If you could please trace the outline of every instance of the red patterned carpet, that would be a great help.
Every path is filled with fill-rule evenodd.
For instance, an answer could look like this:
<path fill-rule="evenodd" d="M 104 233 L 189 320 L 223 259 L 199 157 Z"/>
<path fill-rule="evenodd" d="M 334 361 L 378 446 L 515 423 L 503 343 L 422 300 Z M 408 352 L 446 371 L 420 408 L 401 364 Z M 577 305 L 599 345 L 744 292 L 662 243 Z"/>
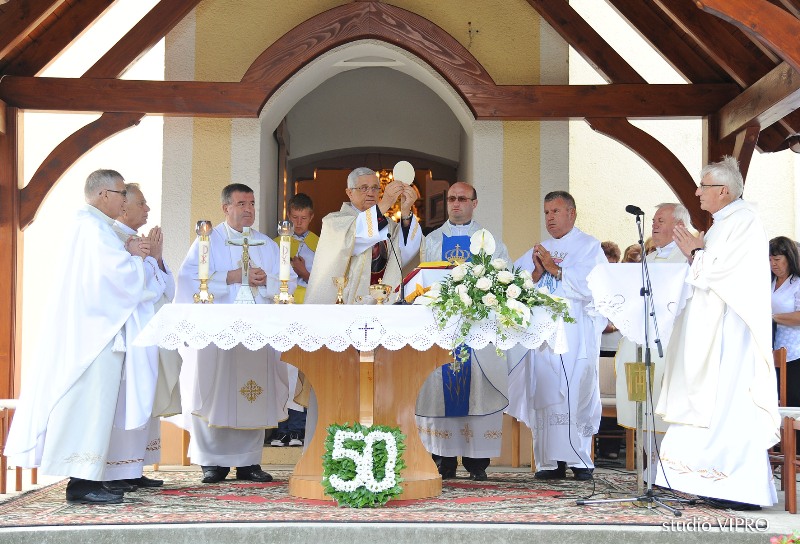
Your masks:
<path fill-rule="evenodd" d="M 64 499 L 65 481 L 20 495 L 0 505 L 0 527 L 78 525 L 92 525 L 247 522 L 384 522 L 502 523 L 549 524 L 660 525 L 673 517 L 664 510 L 639 507 L 629 503 L 576 506 L 575 499 L 586 498 L 594 491 L 593 499 L 628 497 L 635 486 L 634 476 L 616 472 L 597 475 L 594 485 L 569 479 L 555 482 L 536 481 L 530 472 L 508 472 L 490 473 L 490 481 L 473 482 L 466 478 L 467 473 L 459 473 L 459 479 L 445 481 L 442 495 L 435 499 L 390 502 L 386 507 L 375 509 L 338 508 L 333 502 L 297 499 L 287 495 L 288 471 L 272 471 L 277 481 L 261 484 L 232 480 L 210 485 L 199 483 L 199 472 L 182 472 L 160 472 L 156 476 L 165 479 L 165 487 L 141 490 L 126 495 L 124 504 L 103 506 L 68 505 Z M 685 506 L 684 516 L 715 525 L 732 515 L 702 506 Z"/>

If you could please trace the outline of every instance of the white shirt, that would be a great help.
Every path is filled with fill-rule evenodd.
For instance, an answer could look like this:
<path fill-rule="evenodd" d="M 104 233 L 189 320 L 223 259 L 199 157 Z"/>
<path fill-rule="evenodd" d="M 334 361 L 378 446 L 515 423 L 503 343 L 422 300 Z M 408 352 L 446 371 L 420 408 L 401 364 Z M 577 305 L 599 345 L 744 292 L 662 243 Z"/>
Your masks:
<path fill-rule="evenodd" d="M 772 283 L 772 292 L 771 297 L 773 314 L 779 314 L 800 311 L 800 278 L 793 276 L 785 281 L 778 289 L 775 289 L 775 279 Z M 787 351 L 787 361 L 792 361 L 800 358 L 800 326 L 789 326 L 778 324 L 776 328 L 774 348 L 786 347 Z"/>

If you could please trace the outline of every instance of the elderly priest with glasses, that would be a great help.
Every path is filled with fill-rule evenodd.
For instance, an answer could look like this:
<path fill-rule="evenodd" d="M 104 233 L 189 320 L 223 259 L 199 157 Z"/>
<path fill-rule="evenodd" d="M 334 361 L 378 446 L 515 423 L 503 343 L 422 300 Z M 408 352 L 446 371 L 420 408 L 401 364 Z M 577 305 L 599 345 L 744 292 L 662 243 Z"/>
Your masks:
<path fill-rule="evenodd" d="M 418 195 L 408 179 L 406 183 L 396 179 L 386 185 L 383 196 L 379 200 L 380 182 L 375 172 L 367 167 L 358 167 L 348 175 L 346 193 L 350 201 L 343 203 L 340 211 L 328 214 L 323 218 L 320 239 L 304 302 L 308 304 L 333 304 L 337 294 L 332 277 L 345 277 L 347 281 L 343 294 L 345 304 L 354 304 L 359 296 L 368 296 L 370 285 L 380 282 L 395 287 L 400 284 L 402 277 L 401 267 L 411 261 L 418 253 L 422 236 L 421 228 L 411 209 Z M 401 203 L 401 221 L 400 225 L 383 216 L 400 197 Z"/>

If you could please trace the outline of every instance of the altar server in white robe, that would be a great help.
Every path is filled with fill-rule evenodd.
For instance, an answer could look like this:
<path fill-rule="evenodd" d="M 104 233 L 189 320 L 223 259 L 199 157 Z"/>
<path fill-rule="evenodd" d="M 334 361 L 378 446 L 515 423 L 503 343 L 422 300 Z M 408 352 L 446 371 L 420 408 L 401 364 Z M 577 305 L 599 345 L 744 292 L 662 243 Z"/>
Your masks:
<path fill-rule="evenodd" d="M 266 428 L 275 428 L 279 420 L 287 419 L 288 379 L 286 364 L 280 361 L 280 353 L 268 346 L 254 352 L 240 344 L 229 350 L 223 350 L 212 344 L 200 350 L 183 351 L 184 361 L 181 382 L 185 410 L 191 411 L 191 436 L 189 454 L 193 462 L 203 466 L 203 483 L 215 483 L 225 479 L 232 467 L 237 467 L 236 479 L 262 482 L 272 481 L 272 476 L 261 469 L 260 464 Z M 250 288 L 257 304 L 270 303 L 279 286 L 279 246 L 267 236 L 250 228 L 256 218 L 255 197 L 251 188 L 239 183 L 226 186 L 222 191 L 222 207 L 226 220 L 215 227 L 210 235 L 209 292 L 214 295 L 214 304 L 230 304 L 235 301 L 242 279 L 242 246 L 228 244 L 228 240 L 241 242 L 244 232 L 249 232 L 248 239 L 264 243 L 249 247 L 250 264 L 249 273 Z M 195 239 L 179 271 L 176 303 L 192 303 L 193 294 L 199 291 L 198 266 L 198 243 Z M 290 290 L 296 286 L 296 277 L 293 273 Z"/>
<path fill-rule="evenodd" d="M 50 287 L 50 306 L 41 326 L 42 338 L 27 374 L 4 453 L 11 464 L 22 467 L 39 467 L 44 474 L 70 477 L 66 490 L 67 501 L 78 503 L 117 503 L 122 501 L 122 493 L 109 491 L 101 484 L 107 477 L 107 461 L 126 345 L 134 340 L 130 330 L 139 318 L 137 312 L 141 301 L 153 296 L 145 290 L 143 262 L 149 251 L 148 241 L 132 238 L 124 245 L 112 228 L 114 220 L 121 213 L 126 194 L 123 176 L 112 170 L 98 170 L 88 176 L 84 190 L 87 205 L 78 211 L 72 224 L 66 228 L 61 255 L 54 261 L 57 272 Z"/>
<path fill-rule="evenodd" d="M 346 193 L 350 201 L 342 204 L 340 211 L 330 213 L 323 218 L 320 238 L 305 298 L 305 304 L 331 304 L 335 302 L 337 291 L 332 281 L 333 277 L 346 277 L 348 281 L 343 293 L 345 304 L 355 304 L 358 297 L 369 295 L 369 286 L 379 281 L 396 288 L 402 280 L 402 267 L 417 257 L 423 235 L 419 224 L 411 209 L 417 197 L 416 189 L 397 180 L 388 183 L 379 201 L 380 182 L 375 171 L 361 166 L 348 175 Z M 396 203 L 399 197 L 401 202 L 401 221 L 399 225 L 383 215 Z"/>
<path fill-rule="evenodd" d="M 123 385 L 133 379 L 136 383 L 133 388 L 141 399 L 142 415 L 146 419 L 143 425 L 127 430 L 123 422 L 126 418 L 126 388 L 120 388 L 116 418 L 121 423 L 114 426 L 109 454 L 106 487 L 131 491 L 138 487 L 160 487 L 164 481 L 143 476 L 143 466 L 160 462 L 161 444 L 160 417 L 180 413 L 180 397 L 178 379 L 182 360 L 176 350 L 161 349 L 156 346 L 138 346 L 128 343 L 123 373 Z M 155 294 L 155 299 L 140 303 L 147 306 L 143 311 L 144 315 L 153 315 L 166 303 L 171 302 L 175 295 L 175 283 L 172 272 L 163 260 L 163 233 L 158 226 L 151 228 L 146 237 L 150 244 L 150 253 L 144 260 L 146 288 Z M 123 243 L 131 237 L 145 238 L 136 232 L 147 223 L 150 209 L 138 183 L 126 183 L 127 199 L 122 215 L 114 222 L 114 228 Z"/>
<path fill-rule="evenodd" d="M 657 210 L 652 219 L 651 237 L 656 250 L 646 255 L 647 262 L 656 264 L 667 263 L 680 264 L 688 262 L 673 238 L 674 229 L 678 224 L 692 229 L 689 213 L 686 207 L 678 203 L 662 203 L 656 206 Z M 637 344 L 626 339 L 621 340 L 616 357 L 616 394 L 617 421 L 620 426 L 636 429 L 636 403 L 628 399 L 625 363 L 644 359 L 637 358 Z M 653 366 L 652 397 L 654 404 L 659 397 L 664 370 L 664 358 L 659 357 L 657 348 L 654 343 L 651 347 L 651 361 Z M 661 440 L 668 426 L 661 417 L 655 415 L 656 446 L 652 450 L 654 457 L 660 448 Z M 651 426 L 650 421 L 643 421 L 643 427 L 646 431 Z M 657 468 L 657 462 L 648 463 L 652 470 Z M 659 288 L 657 284 L 652 287 L 656 293 Z M 651 328 L 651 340 L 655 338 Z M 669 344 L 664 342 L 663 349 Z M 684 273 L 681 268 L 677 273 Z"/>
<path fill-rule="evenodd" d="M 473 353 L 458 373 L 453 373 L 450 363 L 440 367 L 429 376 L 422 387 L 416 403 L 416 420 L 422 441 L 427 450 L 432 453 L 440 473 L 444 479 L 456 477 L 457 456 L 461 456 L 463 465 L 470 473 L 470 479 L 482 481 L 487 479 L 486 471 L 491 459 L 500 455 L 502 439 L 502 413 L 508 405 L 508 374 L 505 358 L 497 356 L 495 347 L 491 344 Z M 470 260 L 470 236 L 482 228 L 472 217 L 478 203 L 476 190 L 469 184 L 458 182 L 450 187 L 447 194 L 448 221 L 425 237 L 420 252 L 420 260 L 424 262 L 458 260 Z M 493 258 L 508 261 L 508 253 L 505 245 L 499 240 Z"/>
<path fill-rule="evenodd" d="M 695 194 L 700 199 L 700 207 L 713 215 L 713 224 L 707 234 L 694 235 L 684 227 L 676 226 L 674 235 L 677 245 L 692 265 L 686 282 L 693 286 L 693 295 L 677 319 L 667 352 L 663 386 L 656 410 L 670 425 L 663 441 L 661 457 L 666 473 L 658 472 L 656 484 L 707 497 L 712 504 L 728 508 L 749 509 L 773 505 L 777 500 L 767 450 L 779 440 L 779 419 L 776 379 L 771 346 L 771 305 L 767 239 L 761 221 L 751 205 L 742 200 L 743 180 L 735 159 L 726 156 L 721 162 L 708 165 L 701 172 L 701 182 Z"/>
<path fill-rule="evenodd" d="M 521 364 L 514 365 L 509 380 L 511 403 L 508 412 L 527 424 L 532 429 L 536 467 L 535 477 L 539 479 L 558 479 L 566 477 L 566 467 L 570 465 L 576 480 L 591 480 L 594 466 L 591 458 L 592 436 L 598 431 L 601 414 L 598 374 L 600 336 L 607 323 L 604 317 L 588 315 L 587 308 L 593 298 L 586 282 L 589 272 L 598 264 L 607 262 L 599 241 L 574 226 L 577 212 L 574 198 L 565 191 L 553 191 L 544 197 L 544 212 L 546 228 L 552 238 L 537 244 L 516 261 L 515 266 L 531 271 L 533 281 L 553 294 L 566 299 L 569 305 L 569 314 L 577 322 L 565 324 L 569 351 L 561 355 L 554 353 L 550 347 L 529 352 Z"/>

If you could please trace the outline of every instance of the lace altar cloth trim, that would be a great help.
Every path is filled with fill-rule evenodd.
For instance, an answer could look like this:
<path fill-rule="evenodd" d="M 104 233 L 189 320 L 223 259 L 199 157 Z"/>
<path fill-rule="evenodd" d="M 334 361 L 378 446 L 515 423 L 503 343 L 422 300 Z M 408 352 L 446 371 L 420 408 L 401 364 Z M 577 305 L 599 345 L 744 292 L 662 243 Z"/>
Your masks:
<path fill-rule="evenodd" d="M 212 343 L 223 349 L 231 349 L 239 343 L 254 351 L 268 345 L 279 351 L 287 351 L 296 345 L 305 351 L 315 351 L 324 346 L 339 353 L 352 346 L 361 351 L 373 350 L 380 345 L 393 351 L 408 345 L 419 351 L 427 350 L 435 344 L 450 350 L 458 327 L 455 318 L 443 331 L 439 331 L 430 308 L 421 306 L 333 305 L 248 305 L 170 304 L 162 307 L 134 341 L 136 345 L 157 345 L 167 349 L 176 349 L 183 346 L 200 349 Z M 504 350 L 519 344 L 532 350 L 546 343 L 559 354 L 567 351 L 563 320 L 553 320 L 549 310 L 534 307 L 530 326 L 526 330 L 511 331 L 504 340 L 497 337 L 494 320 L 488 319 L 474 325 L 466 342 L 471 348 L 483 348 L 491 342 Z"/>

